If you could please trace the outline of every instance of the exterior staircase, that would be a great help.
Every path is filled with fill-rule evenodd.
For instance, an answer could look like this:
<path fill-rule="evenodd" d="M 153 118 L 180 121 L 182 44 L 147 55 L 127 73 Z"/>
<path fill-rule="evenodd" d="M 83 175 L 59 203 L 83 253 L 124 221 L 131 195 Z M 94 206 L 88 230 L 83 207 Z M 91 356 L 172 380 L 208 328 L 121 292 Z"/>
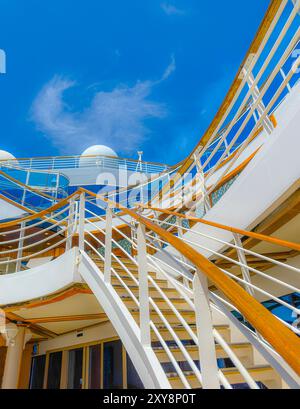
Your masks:
<path fill-rule="evenodd" d="M 196 323 L 195 312 L 176 289 L 170 283 L 167 279 L 162 279 L 156 271 L 148 271 L 149 275 L 153 281 L 149 286 L 149 293 L 155 304 L 171 326 L 174 332 L 197 367 L 200 368 L 199 359 L 199 350 L 196 344 L 167 303 L 166 298 L 171 302 L 196 336 Z M 278 389 L 284 387 L 284 383 L 276 371 L 255 352 L 253 346 L 243 335 L 239 334 L 240 341 L 235 343 L 232 339 L 230 323 L 225 317 L 221 325 L 216 317 L 213 327 L 220 335 L 260 388 L 270 388 Z M 168 346 L 172 354 L 182 371 L 191 388 L 202 388 L 201 383 L 192 370 L 181 349 L 174 340 L 174 336 L 170 332 L 155 309 L 151 307 L 150 314 L 151 320 L 156 326 L 160 335 Z M 215 347 L 218 365 L 223 374 L 233 388 L 249 388 L 245 380 L 224 349 L 217 343 Z M 172 388 L 184 388 L 184 384 L 178 375 L 169 357 L 154 331 L 151 330 L 151 346 L 167 377 Z M 118 256 L 118 261 L 112 262 L 112 268 L 136 297 L 140 289 L 135 281 L 138 277 L 138 268 L 130 259 Z M 120 285 L 119 279 L 113 275 L 111 281 L 112 286 L 134 319 L 139 325 L 139 311 L 132 299 L 127 293 L 124 286 Z M 104 261 L 92 254 L 91 257 L 101 272 L 104 270 Z M 126 266 L 130 270 L 130 275 L 125 272 L 120 263 Z M 162 297 L 161 292 L 167 297 Z"/>

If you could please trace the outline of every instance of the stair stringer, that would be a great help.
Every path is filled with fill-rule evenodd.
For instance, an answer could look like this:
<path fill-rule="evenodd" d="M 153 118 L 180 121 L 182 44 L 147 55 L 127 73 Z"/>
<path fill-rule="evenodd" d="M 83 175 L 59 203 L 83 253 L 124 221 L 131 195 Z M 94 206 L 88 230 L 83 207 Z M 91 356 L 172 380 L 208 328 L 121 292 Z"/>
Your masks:
<path fill-rule="evenodd" d="M 80 274 L 90 288 L 115 329 L 144 385 L 148 389 L 172 389 L 169 381 L 156 355 L 151 346 L 143 346 L 140 340 L 140 329 L 116 291 L 111 284 L 104 282 L 103 276 L 97 266 L 84 251 L 80 251 L 81 256 L 78 268 Z"/>

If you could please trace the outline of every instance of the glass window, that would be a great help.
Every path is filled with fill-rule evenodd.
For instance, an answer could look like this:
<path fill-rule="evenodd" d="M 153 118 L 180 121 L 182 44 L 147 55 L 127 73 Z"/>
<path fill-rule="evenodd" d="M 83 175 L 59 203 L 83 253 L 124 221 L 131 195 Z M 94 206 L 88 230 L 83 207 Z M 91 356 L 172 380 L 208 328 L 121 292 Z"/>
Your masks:
<path fill-rule="evenodd" d="M 88 382 L 88 388 L 91 389 L 99 389 L 101 385 L 101 374 L 100 376 L 101 370 L 101 346 L 99 345 L 94 345 L 89 347 L 89 361 Z"/>
<path fill-rule="evenodd" d="M 62 356 L 62 351 L 58 351 L 60 352 L 49 353 L 49 364 L 48 373 L 47 388 L 50 389 L 59 389 L 60 387 L 61 370 Z"/>
<path fill-rule="evenodd" d="M 130 389 L 144 389 L 144 386 L 132 362 L 128 354 L 126 354 L 127 358 L 127 388 Z"/>
<path fill-rule="evenodd" d="M 44 376 L 46 359 L 46 355 L 39 355 L 41 356 L 36 356 L 32 358 L 31 369 L 29 387 L 31 389 L 41 389 L 43 388 L 44 380 Z"/>
<path fill-rule="evenodd" d="M 103 375 L 103 385 L 104 389 L 123 389 L 123 377 L 122 354 L 122 344 L 120 340 L 114 341 L 104 343 L 104 352 Z"/>
<path fill-rule="evenodd" d="M 69 350 L 68 371 L 68 389 L 82 389 L 83 383 L 83 348 L 77 348 L 79 349 Z"/>

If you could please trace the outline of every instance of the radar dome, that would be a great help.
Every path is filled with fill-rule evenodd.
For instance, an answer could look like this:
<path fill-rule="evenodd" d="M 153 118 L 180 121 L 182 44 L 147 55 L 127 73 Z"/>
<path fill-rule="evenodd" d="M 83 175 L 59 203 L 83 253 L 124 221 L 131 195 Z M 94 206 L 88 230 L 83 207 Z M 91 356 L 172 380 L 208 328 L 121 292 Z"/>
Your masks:
<path fill-rule="evenodd" d="M 16 158 L 10 153 L 6 151 L 2 150 L 0 150 L 0 160 L 15 160 Z"/>
<path fill-rule="evenodd" d="M 111 156 L 116 157 L 118 156 L 115 151 L 114 151 L 110 148 L 104 145 L 93 145 L 85 150 L 81 155 L 82 156 L 80 157 L 93 155 L 98 156 Z"/>

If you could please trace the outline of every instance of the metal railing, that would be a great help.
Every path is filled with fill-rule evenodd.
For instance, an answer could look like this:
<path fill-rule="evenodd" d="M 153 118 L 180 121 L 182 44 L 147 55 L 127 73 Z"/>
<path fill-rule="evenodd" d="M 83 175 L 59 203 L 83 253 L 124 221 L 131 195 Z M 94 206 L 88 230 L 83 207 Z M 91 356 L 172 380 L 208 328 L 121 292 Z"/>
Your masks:
<path fill-rule="evenodd" d="M 130 210 L 85 190 L 81 189 L 70 197 L 44 211 L 19 220 L 0 224 L 0 265 L 5 272 L 19 271 L 25 268 L 28 260 L 47 255 L 57 256 L 77 245 L 82 253 L 88 254 L 97 266 L 97 275 L 108 288 L 114 288 L 123 306 L 139 325 L 141 344 L 146 348 L 152 348 L 155 353 L 162 348 L 168 359 L 172 369 L 167 374 L 170 380 L 177 379 L 183 387 L 190 388 L 196 385 L 206 388 L 232 388 L 228 374 L 218 367 L 216 350 L 221 348 L 231 361 L 235 369 L 250 388 L 258 388 L 257 381 L 251 369 L 236 353 L 231 344 L 213 324 L 214 311 L 226 317 L 245 337 L 289 386 L 295 388 L 299 387 L 300 361 L 299 357 L 300 341 L 295 334 L 299 333 L 298 329 L 271 314 L 261 303 L 258 293 L 271 298 L 295 313 L 300 313 L 298 308 L 289 304 L 272 292 L 274 285 L 287 291 L 298 291 L 298 287 L 282 277 L 274 277 L 270 272 L 274 266 L 299 275 L 298 267 L 248 248 L 242 244 L 241 237 L 246 233 L 228 228 L 233 237 L 233 242 L 211 234 L 192 231 L 183 215 L 174 215 L 179 218 L 173 223 L 165 221 L 166 214 L 155 208 L 155 214 L 149 214 L 150 209 L 137 211 Z M 298 251 L 300 245 L 277 240 L 266 236 L 265 240 Z M 217 250 L 201 243 L 199 236 L 223 247 Z M 250 328 L 235 317 L 233 311 L 239 313 L 252 327 Z M 258 260 L 267 264 L 267 271 L 252 264 Z M 253 275 L 264 278 L 268 284 L 254 282 Z M 186 333 L 184 339 L 178 335 L 178 329 Z M 195 358 L 194 348 L 198 348 L 198 358 Z M 210 251 L 212 255 L 203 255 L 202 251 Z M 196 239 L 190 239 L 187 235 L 195 234 Z M 240 272 L 229 270 L 236 266 Z M 262 236 L 253 233 L 256 240 Z M 224 260 L 231 266 L 221 265 Z M 214 229 L 223 227 L 212 225 Z"/>
<path fill-rule="evenodd" d="M 189 380 L 191 373 L 203 387 L 219 387 L 230 388 L 230 384 L 220 369 L 217 368 L 215 346 L 217 344 L 224 348 L 238 371 L 250 388 L 257 388 L 257 384 L 245 366 L 239 360 L 230 346 L 212 325 L 211 308 L 227 315 L 235 311 L 245 316 L 254 328 L 254 331 L 243 325 L 239 327 L 251 341 L 272 367 L 277 370 L 289 385 L 296 388 L 297 382 L 285 367 L 282 358 L 286 359 L 290 366 L 299 373 L 300 360 L 294 356 L 288 357 L 278 353 L 278 348 L 283 348 L 282 339 L 299 349 L 300 341 L 292 334 L 298 330 L 272 315 L 259 302 L 255 301 L 255 294 L 250 289 L 254 289 L 269 297 L 270 293 L 263 288 L 251 283 L 250 273 L 262 274 L 245 262 L 244 250 L 239 241 L 231 246 L 238 251 L 238 260 L 231 259 L 232 263 L 237 264 L 244 274 L 242 279 L 219 266 L 210 262 L 191 247 L 194 243 L 189 242 L 183 237 L 179 238 L 157 226 L 165 222 L 148 216 L 148 220 L 131 210 L 126 209 L 116 203 L 108 202 L 106 209 L 106 217 L 98 216 L 99 212 L 87 209 L 86 205 L 103 208 L 104 198 L 99 196 L 99 205 L 93 200 L 94 194 L 81 195 L 82 203 L 80 207 L 85 209 L 85 220 L 79 231 L 79 242 L 82 250 L 88 252 L 101 266 L 101 276 L 108 285 L 118 284 L 127 295 L 139 312 L 138 318 L 141 331 L 141 337 L 148 346 L 154 334 L 172 363 L 174 370 L 185 388 L 191 387 Z M 179 298 L 183 298 L 190 309 L 187 316 L 177 307 L 151 275 L 153 271 L 168 282 L 177 292 Z M 178 337 L 174 328 L 174 315 L 188 334 L 188 338 L 199 347 L 201 371 L 194 361 L 184 343 Z M 190 368 L 188 372 L 182 370 L 176 361 L 172 348 L 164 341 L 160 331 L 159 325 L 168 331 Z M 153 289 L 157 292 L 171 313 L 171 321 L 166 310 L 161 308 L 150 294 Z M 297 287 L 283 281 L 271 277 L 270 281 L 291 291 L 296 291 Z M 262 314 L 260 319 L 251 317 L 247 305 L 255 304 L 256 314 Z M 298 272 L 298 269 L 273 259 L 274 265 Z M 299 309 L 289 305 L 277 297 L 272 297 L 283 305 L 298 313 Z M 279 327 L 284 338 L 275 340 L 274 333 Z M 220 277 L 216 280 L 207 272 L 213 268 Z M 218 291 L 212 291 L 207 279 L 212 280 Z M 115 237 L 123 238 L 129 246 L 123 246 Z M 139 288 L 138 296 L 131 290 L 132 284 Z M 183 231 L 184 227 L 180 224 L 171 227 Z M 241 294 L 230 294 L 231 286 Z M 191 321 L 199 330 L 195 332 L 190 326 Z M 261 256 L 264 261 L 270 262 L 271 257 Z M 124 218 L 124 214 L 131 216 L 131 222 Z M 274 327 L 269 334 L 266 326 Z M 120 228 L 120 224 L 125 226 L 126 233 Z M 134 274 L 133 268 L 138 271 L 138 275 Z M 230 280 L 226 285 L 225 276 Z M 236 302 L 243 297 L 244 302 Z M 236 320 L 235 325 L 239 326 L 240 322 Z M 118 255 L 114 254 L 113 248 L 117 251 Z M 130 311 L 135 316 L 135 310 Z M 262 273 L 265 278 L 268 274 Z M 238 285 L 233 285 L 236 280 Z M 247 291 L 243 290 L 244 285 Z M 218 238 L 213 239 L 218 242 Z"/>
<path fill-rule="evenodd" d="M 42 157 L 18 159 L 12 160 L 13 159 L 0 161 L 5 166 L 17 167 L 25 169 L 46 170 L 58 170 L 78 168 L 99 168 L 99 170 L 104 169 L 117 169 L 143 173 L 159 173 L 168 170 L 168 165 L 158 163 L 146 162 L 141 162 L 131 159 L 126 159 L 114 157 L 99 155 L 83 156 L 75 155 L 73 156 L 66 156 L 48 157 L 44 158 Z"/>

